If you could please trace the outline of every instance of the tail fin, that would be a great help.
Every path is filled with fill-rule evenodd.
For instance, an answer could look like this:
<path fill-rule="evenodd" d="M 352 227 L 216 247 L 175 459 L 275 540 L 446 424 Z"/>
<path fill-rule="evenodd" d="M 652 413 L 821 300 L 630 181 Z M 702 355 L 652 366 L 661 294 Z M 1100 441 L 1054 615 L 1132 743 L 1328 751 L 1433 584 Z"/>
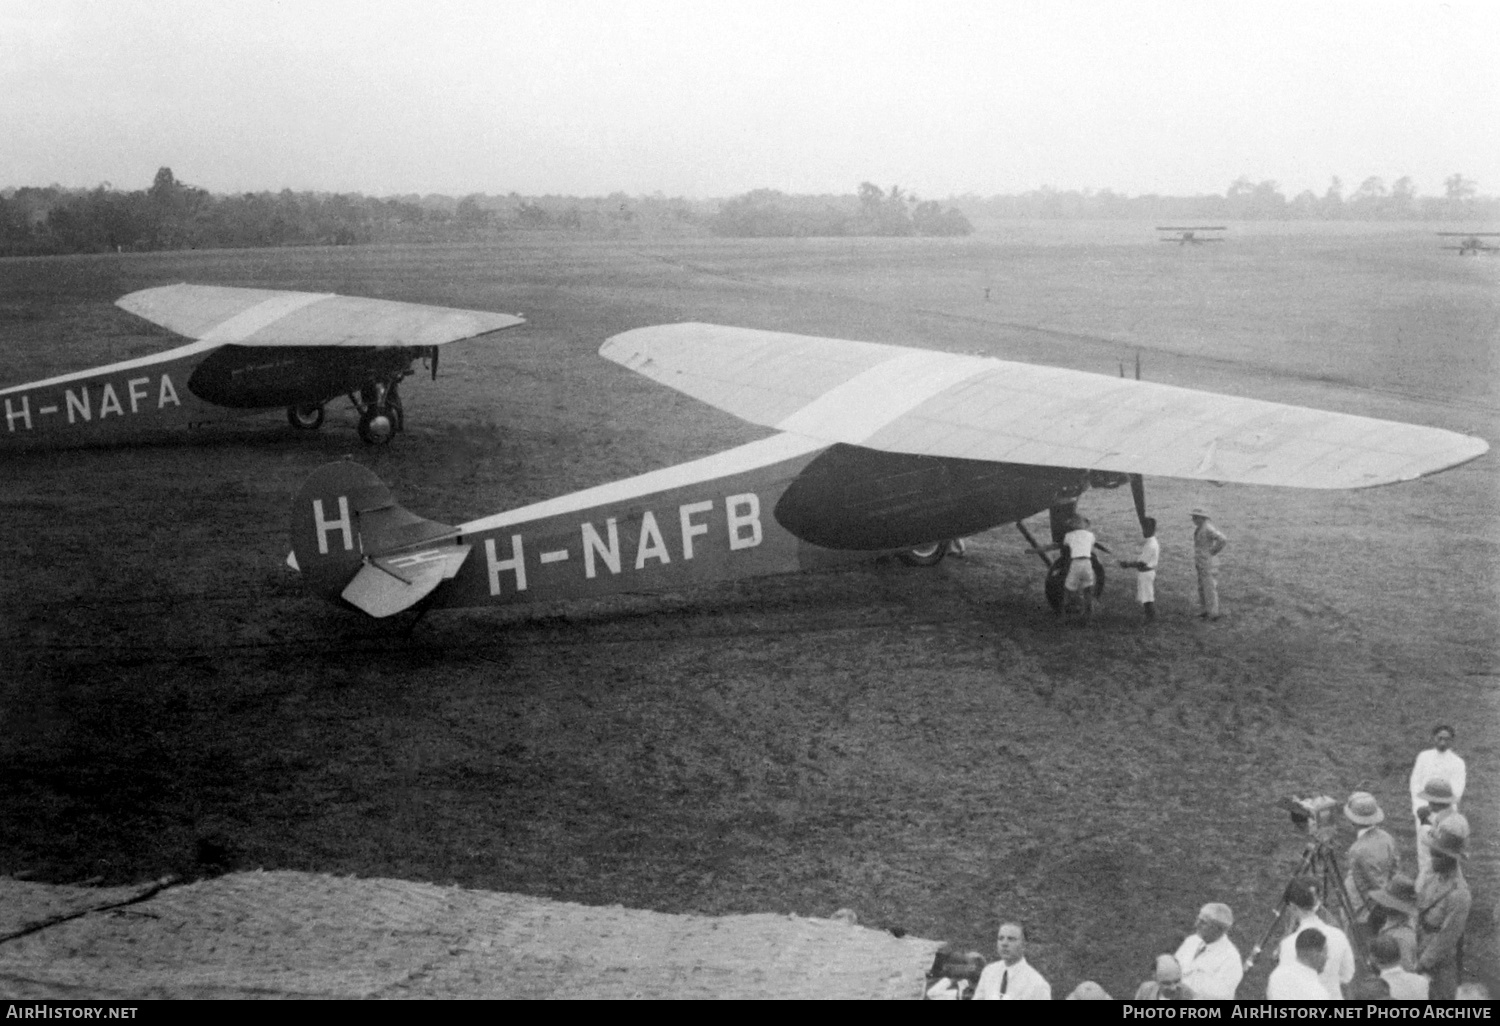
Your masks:
<path fill-rule="evenodd" d="M 458 571 L 470 548 L 457 543 L 457 533 L 451 526 L 415 516 L 396 503 L 388 487 L 370 470 L 349 460 L 321 466 L 304 482 L 293 502 L 290 530 L 293 553 L 289 563 L 304 574 L 311 589 L 331 600 L 343 599 L 378 618 L 409 608 Z"/>

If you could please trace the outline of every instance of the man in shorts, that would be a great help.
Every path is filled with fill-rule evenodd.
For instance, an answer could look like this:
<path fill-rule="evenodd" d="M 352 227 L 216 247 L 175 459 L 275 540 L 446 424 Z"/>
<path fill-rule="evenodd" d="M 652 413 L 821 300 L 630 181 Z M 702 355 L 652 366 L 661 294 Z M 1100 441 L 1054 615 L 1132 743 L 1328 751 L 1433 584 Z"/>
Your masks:
<path fill-rule="evenodd" d="M 1120 561 L 1119 565 L 1125 569 L 1135 569 L 1137 573 L 1137 600 L 1142 606 L 1145 623 L 1151 623 L 1154 619 L 1154 584 L 1160 552 L 1159 540 L 1155 537 L 1157 524 L 1154 518 L 1146 517 L 1141 520 L 1143 542 L 1139 558 L 1134 561 Z"/>
<path fill-rule="evenodd" d="M 1088 593 L 1083 608 L 1086 612 L 1091 609 L 1091 601 L 1098 582 L 1093 567 L 1093 554 L 1096 549 L 1109 554 L 1109 549 L 1098 542 L 1090 527 L 1090 521 L 1082 515 L 1076 514 L 1068 520 L 1068 529 L 1061 543 L 1040 547 L 1037 551 L 1044 552 L 1061 549 L 1067 554 L 1068 562 L 1064 587 L 1070 598 Z"/>

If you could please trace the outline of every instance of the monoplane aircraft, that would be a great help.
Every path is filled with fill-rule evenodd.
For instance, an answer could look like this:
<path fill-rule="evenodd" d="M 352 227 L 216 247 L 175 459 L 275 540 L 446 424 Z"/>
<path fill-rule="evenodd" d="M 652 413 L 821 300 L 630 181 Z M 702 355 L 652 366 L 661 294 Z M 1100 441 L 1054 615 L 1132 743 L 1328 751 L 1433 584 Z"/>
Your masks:
<path fill-rule="evenodd" d="M 292 502 L 290 563 L 318 593 L 382 618 L 406 609 L 553 601 L 622 592 L 672 591 L 712 582 L 819 568 L 924 546 L 945 552 L 944 542 L 1047 511 L 1066 512 L 1089 488 L 1131 484 L 1139 515 L 1146 515 L 1142 475 L 1324 489 L 1358 488 L 1412 479 L 1472 460 L 1489 449 L 1485 441 L 1453 432 L 1070 370 L 920 349 L 687 322 L 637 329 L 607 339 L 600 353 L 616 363 L 776 433 L 725 452 L 453 526 L 421 518 L 403 509 L 373 472 L 350 461 L 328 464 L 310 475 Z"/>
<path fill-rule="evenodd" d="M 1471 252 L 1477 255 L 1483 253 L 1500 251 L 1500 246 L 1484 242 L 1484 238 L 1500 237 L 1500 232 L 1437 232 L 1436 234 L 1443 237 L 1455 237 L 1461 240 L 1458 245 L 1444 245 L 1442 249 L 1458 251 L 1461 256 L 1466 255 Z"/>
<path fill-rule="evenodd" d="M 1222 232 L 1228 229 L 1223 226 L 1195 226 L 1187 227 L 1165 226 L 1159 226 L 1154 229 L 1160 232 L 1173 232 L 1178 234 L 1168 238 L 1161 238 L 1161 242 L 1174 242 L 1181 245 L 1220 242 L 1224 241 L 1222 237 L 1216 236 L 1201 236 L 1196 233 L 1203 232 Z"/>
<path fill-rule="evenodd" d="M 129 293 L 116 302 L 121 308 L 195 341 L 159 354 L 0 389 L 5 428 L 0 434 L 0 449 L 131 441 L 169 428 L 193 428 L 266 409 L 285 408 L 292 426 L 310 431 L 321 426 L 326 402 L 346 394 L 359 415 L 358 432 L 367 444 L 384 444 L 404 427 L 404 412 L 397 387 L 418 358 L 427 360 L 436 378 L 439 346 L 525 323 L 513 315 L 326 294 L 178 284 Z"/>

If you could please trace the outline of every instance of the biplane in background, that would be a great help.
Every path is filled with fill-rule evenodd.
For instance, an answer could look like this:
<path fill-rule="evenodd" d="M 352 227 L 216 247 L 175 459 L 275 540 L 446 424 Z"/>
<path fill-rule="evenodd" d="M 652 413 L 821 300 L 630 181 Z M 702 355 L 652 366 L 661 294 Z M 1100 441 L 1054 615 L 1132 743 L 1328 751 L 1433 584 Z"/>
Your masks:
<path fill-rule="evenodd" d="M 1456 250 L 1463 256 L 1471 252 L 1477 255 L 1484 253 L 1500 251 L 1500 245 L 1484 242 L 1486 238 L 1500 237 L 1500 232 L 1436 232 L 1440 237 L 1457 238 L 1461 241 L 1456 245 L 1445 245 L 1440 248 L 1447 250 Z"/>
<path fill-rule="evenodd" d="M 1223 232 L 1228 230 L 1226 226 L 1191 226 L 1187 227 L 1169 226 L 1158 226 L 1154 229 L 1159 232 L 1169 232 L 1178 234 L 1168 237 L 1162 238 L 1158 241 L 1174 243 L 1181 245 L 1222 242 L 1222 236 L 1204 236 L 1197 233 L 1210 232 Z"/>
<path fill-rule="evenodd" d="M 440 346 L 525 323 L 517 316 L 329 294 L 178 284 L 133 292 L 116 301 L 122 309 L 195 341 L 162 353 L 0 389 L 5 428 L 0 434 L 0 449 L 132 441 L 170 428 L 193 428 L 267 409 L 285 408 L 291 425 L 309 431 L 322 426 L 325 404 L 345 394 L 359 414 L 358 433 L 367 444 L 386 444 L 405 425 L 398 385 L 419 358 L 428 362 L 435 380 Z"/>
<path fill-rule="evenodd" d="M 636 329 L 609 338 L 600 351 L 609 360 L 776 433 L 726 452 L 452 526 L 409 514 L 374 473 L 351 461 L 328 464 L 311 474 L 292 501 L 290 563 L 319 594 L 381 618 L 411 608 L 474 606 L 680 590 L 711 582 L 821 568 L 888 553 L 947 552 L 946 541 L 1012 522 L 1024 530 L 1024 518 L 1048 510 L 1056 526 L 1087 490 L 1130 485 L 1139 517 L 1147 515 L 1143 475 L 1323 489 L 1359 488 L 1417 478 L 1474 459 L 1489 449 L 1485 441 L 1453 432 L 1064 369 L 888 345 L 689 323 Z"/>

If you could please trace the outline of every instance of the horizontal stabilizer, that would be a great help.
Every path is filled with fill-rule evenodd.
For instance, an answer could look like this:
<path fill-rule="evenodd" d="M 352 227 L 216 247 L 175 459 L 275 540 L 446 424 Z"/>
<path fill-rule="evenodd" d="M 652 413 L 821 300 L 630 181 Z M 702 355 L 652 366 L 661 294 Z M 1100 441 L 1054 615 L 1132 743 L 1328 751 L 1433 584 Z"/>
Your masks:
<path fill-rule="evenodd" d="M 467 545 L 450 545 L 437 548 L 402 553 L 398 555 L 369 558 L 340 594 L 345 600 L 373 617 L 383 618 L 410 608 L 456 574 L 472 549 Z"/>
<path fill-rule="evenodd" d="M 1485 440 L 1445 430 L 1058 368 L 898 346 L 686 322 L 636 329 L 612 337 L 600 348 L 601 355 L 645 376 L 756 424 L 821 440 L 901 453 L 1213 481 L 1326 489 L 1364 487 L 1408 480 L 1466 462 L 1489 450 Z"/>
<path fill-rule="evenodd" d="M 252 346 L 299 346 L 430 347 L 466 339 L 524 323 L 522 318 L 507 314 L 329 294 L 180 284 L 136 291 L 117 300 L 116 306 L 181 335 L 206 342 Z"/>
<path fill-rule="evenodd" d="M 363 580 L 354 593 L 361 596 L 380 592 L 369 582 L 382 583 L 370 575 L 390 576 L 402 585 L 401 594 L 407 594 L 412 586 L 425 585 L 430 562 L 453 558 L 458 531 L 449 525 L 417 516 L 397 504 L 388 488 L 371 470 L 347 460 L 324 465 L 308 477 L 294 499 L 291 512 L 292 553 L 287 564 L 300 571 L 314 590 L 331 598 L 344 593 L 355 577 Z M 442 572 L 427 587 L 390 611 L 406 608 L 451 574 L 445 563 L 437 562 Z M 451 569 L 462 563 L 462 554 Z M 361 600 L 349 599 L 364 608 Z"/>

